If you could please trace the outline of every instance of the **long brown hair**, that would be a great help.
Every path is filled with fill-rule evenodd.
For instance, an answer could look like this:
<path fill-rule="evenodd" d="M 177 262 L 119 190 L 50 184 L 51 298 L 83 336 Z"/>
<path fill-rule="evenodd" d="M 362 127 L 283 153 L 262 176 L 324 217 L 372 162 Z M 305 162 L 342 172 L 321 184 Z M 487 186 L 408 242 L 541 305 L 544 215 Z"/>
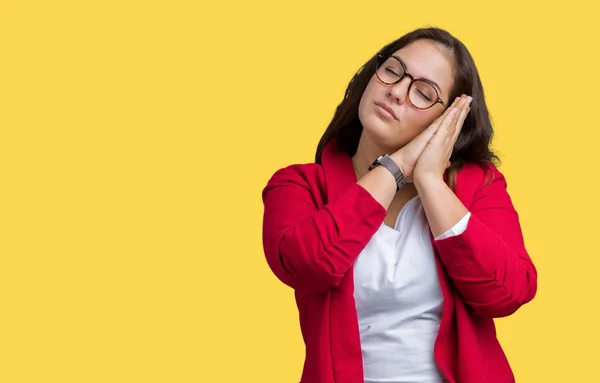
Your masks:
<path fill-rule="evenodd" d="M 455 78 L 449 101 L 462 94 L 473 96 L 471 109 L 463 125 L 462 130 L 454 147 L 451 159 L 452 164 L 447 173 L 449 185 L 454 189 L 456 182 L 456 175 L 466 162 L 475 163 L 488 170 L 488 163 L 499 164 L 499 158 L 490 148 L 493 135 L 493 129 L 484 96 L 484 92 L 478 71 L 471 55 L 463 43 L 443 29 L 431 27 L 415 30 L 386 45 L 362 66 L 353 77 L 347 86 L 343 100 L 338 106 L 331 122 L 321 138 L 316 151 L 315 162 L 320 163 L 323 150 L 328 143 L 333 140 L 338 147 L 350 156 L 355 154 L 363 128 L 358 116 L 358 107 L 362 96 L 377 67 L 378 54 L 387 56 L 417 40 L 427 39 L 443 46 L 445 51 L 453 58 Z"/>

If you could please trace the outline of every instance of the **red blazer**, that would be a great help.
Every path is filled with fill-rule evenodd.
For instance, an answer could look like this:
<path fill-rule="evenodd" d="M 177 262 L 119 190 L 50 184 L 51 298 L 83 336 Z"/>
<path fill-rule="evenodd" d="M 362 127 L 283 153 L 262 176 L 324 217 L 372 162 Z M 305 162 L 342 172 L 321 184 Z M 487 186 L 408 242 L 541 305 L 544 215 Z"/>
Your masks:
<path fill-rule="evenodd" d="M 263 245 L 268 265 L 281 281 L 294 289 L 306 354 L 302 376 L 302 383 L 363 383 L 363 369 L 359 330 L 353 291 L 353 265 L 362 250 L 383 222 L 387 212 L 357 181 L 350 158 L 330 144 L 324 150 L 321 165 L 315 163 L 294 165 L 278 170 L 267 183 L 262 194 L 264 206 Z M 485 172 L 478 165 L 465 165 L 457 177 L 456 195 L 472 213 L 465 233 L 435 242 L 431 236 L 436 254 L 438 273 L 444 300 L 441 322 L 434 348 L 435 358 L 442 374 L 448 382 L 465 383 L 514 383 L 514 376 L 497 338 L 493 318 L 508 316 L 535 296 L 537 287 L 537 272 L 525 248 L 518 216 L 507 192 L 505 178 L 494 166 L 490 165 L 493 176 L 486 179 Z"/>

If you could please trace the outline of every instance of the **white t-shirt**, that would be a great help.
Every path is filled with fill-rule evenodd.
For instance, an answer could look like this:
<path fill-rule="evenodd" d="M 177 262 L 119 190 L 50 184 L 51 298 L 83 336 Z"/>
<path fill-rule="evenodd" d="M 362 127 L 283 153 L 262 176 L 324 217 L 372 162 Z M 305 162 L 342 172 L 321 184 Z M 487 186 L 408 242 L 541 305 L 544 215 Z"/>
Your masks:
<path fill-rule="evenodd" d="M 443 381 L 435 362 L 433 350 L 442 312 L 443 298 L 438 279 L 435 257 L 427 221 L 420 198 L 417 196 L 407 202 L 399 214 L 393 229 L 383 223 L 356 260 L 354 267 L 354 294 L 358 316 L 365 378 L 365 383 L 439 383 Z M 452 229 L 434 239 L 438 240 L 462 233 L 466 228 L 471 213 L 467 213 Z"/>

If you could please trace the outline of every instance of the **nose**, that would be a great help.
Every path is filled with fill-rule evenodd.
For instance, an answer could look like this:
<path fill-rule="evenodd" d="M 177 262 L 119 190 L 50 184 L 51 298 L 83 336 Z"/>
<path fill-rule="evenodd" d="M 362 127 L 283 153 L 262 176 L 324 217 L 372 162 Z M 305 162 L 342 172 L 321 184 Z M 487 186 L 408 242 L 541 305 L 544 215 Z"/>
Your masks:
<path fill-rule="evenodd" d="M 408 89 L 411 83 L 411 78 L 408 76 L 404 76 L 404 78 L 398 83 L 390 87 L 389 91 L 389 95 L 395 99 L 398 104 L 403 104 L 408 96 Z"/>

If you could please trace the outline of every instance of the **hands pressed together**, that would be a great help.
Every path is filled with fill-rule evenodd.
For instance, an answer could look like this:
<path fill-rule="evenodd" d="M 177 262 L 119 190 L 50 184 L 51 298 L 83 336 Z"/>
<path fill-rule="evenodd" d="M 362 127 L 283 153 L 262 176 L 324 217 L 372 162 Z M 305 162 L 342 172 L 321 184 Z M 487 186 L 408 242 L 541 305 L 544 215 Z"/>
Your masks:
<path fill-rule="evenodd" d="M 455 143 L 460 133 L 463 124 L 469 112 L 472 99 L 470 96 L 463 95 L 456 98 L 451 106 L 423 132 L 402 148 L 390 156 L 401 168 L 406 178 L 412 182 L 418 182 L 425 179 L 441 179 L 445 171 L 450 165 L 450 158 Z"/>

